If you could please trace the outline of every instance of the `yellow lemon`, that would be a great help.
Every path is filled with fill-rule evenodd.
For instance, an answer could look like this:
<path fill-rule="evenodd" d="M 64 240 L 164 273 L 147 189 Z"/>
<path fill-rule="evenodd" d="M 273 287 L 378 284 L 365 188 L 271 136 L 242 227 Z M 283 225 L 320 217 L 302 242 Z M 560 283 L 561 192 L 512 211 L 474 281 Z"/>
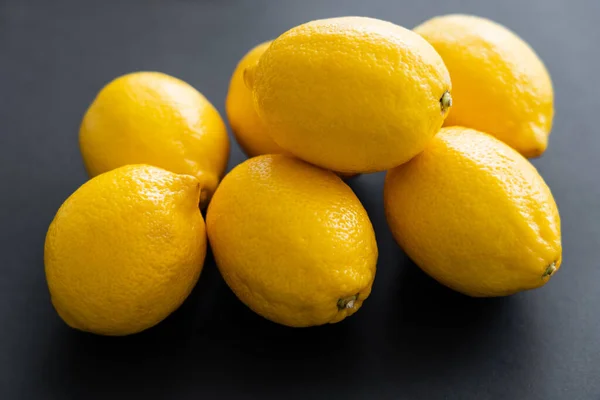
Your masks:
<path fill-rule="evenodd" d="M 85 114 L 80 129 L 80 146 L 86 168 L 91 177 L 127 164 L 150 164 L 176 173 L 192 175 L 198 179 L 202 187 L 201 202 L 203 206 L 208 202 L 225 170 L 229 155 L 229 143 L 225 126 L 218 112 L 207 99 L 190 85 L 176 78 L 157 72 L 138 72 L 122 76 L 107 84 L 99 93 Z"/>
<path fill-rule="evenodd" d="M 331 170 L 349 173 L 373 172 L 387 169 L 405 162 L 421 151 L 440 128 L 451 104 L 449 74 L 440 56 L 423 38 L 411 31 L 388 22 L 363 17 L 346 17 L 313 21 L 291 29 L 274 40 L 255 65 L 246 69 L 245 78 L 247 85 L 252 88 L 256 110 L 274 141 L 285 150 L 306 161 Z"/>
<path fill-rule="evenodd" d="M 46 237 L 44 258 L 46 275 L 53 305 L 62 319 L 70 326 L 77 329 L 105 335 L 125 335 L 135 333 L 156 325 L 181 305 L 197 282 L 203 265 L 206 251 L 205 225 L 198 207 L 200 185 L 196 178 L 188 175 L 178 175 L 153 166 L 130 165 L 99 175 L 83 185 L 63 203 L 51 224 Z"/>
<path fill-rule="evenodd" d="M 545 151 L 553 120 L 553 88 L 547 69 L 531 47 L 514 33 L 503 26 L 483 18 L 464 15 L 448 15 L 432 19 L 413 29 L 431 43 L 442 57 L 450 73 L 453 85 L 452 94 L 455 104 L 445 122 L 445 126 L 463 126 L 484 131 L 503 141 L 527 157 L 537 157 Z"/>
<path fill-rule="evenodd" d="M 535 168 L 516 151 L 490 135 L 466 128 L 452 127 L 442 129 L 423 152 L 409 162 L 389 171 L 385 180 L 384 200 L 387 219 L 395 239 L 415 263 L 431 276 L 448 287 L 471 296 L 500 296 L 543 286 L 561 265 L 562 257 L 560 223 L 559 213 L 550 190 Z"/>
<path fill-rule="evenodd" d="M 377 249 L 373 228 L 365 210 L 350 188 L 335 174 L 286 155 L 265 155 L 250 159 L 239 165 L 226 176 L 217 190 L 207 212 L 207 232 L 217 264 L 226 282 L 240 300 L 257 313 L 274 322 L 295 327 L 303 327 L 337 322 L 357 311 L 370 293 L 376 269 Z"/>
<path fill-rule="evenodd" d="M 234 135 L 238 143 L 244 152 L 250 157 L 266 154 L 278 154 L 284 152 L 270 137 L 255 110 L 252 98 L 252 93 L 246 86 L 244 82 L 243 73 L 246 68 L 255 64 L 271 43 L 270 41 L 261 44 L 250 50 L 241 60 L 238 64 L 231 78 L 228 94 L 226 100 L 226 111 L 229 122 Z"/>

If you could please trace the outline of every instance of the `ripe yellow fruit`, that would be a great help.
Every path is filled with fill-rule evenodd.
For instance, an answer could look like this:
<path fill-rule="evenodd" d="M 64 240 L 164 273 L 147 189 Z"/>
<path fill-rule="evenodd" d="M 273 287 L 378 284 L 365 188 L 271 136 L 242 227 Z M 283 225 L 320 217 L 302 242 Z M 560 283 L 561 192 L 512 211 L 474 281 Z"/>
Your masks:
<path fill-rule="evenodd" d="M 207 232 L 217 264 L 226 282 L 241 301 L 257 313 L 274 322 L 295 327 L 304 327 L 338 322 L 357 311 L 370 293 L 375 273 L 378 252 L 373 229 L 365 209 L 349 187 L 335 174 L 286 155 L 265 155 L 250 159 L 239 165 L 226 176 L 217 190 L 207 212 Z"/>
<path fill-rule="evenodd" d="M 147 164 L 163 168 L 176 173 L 192 175 L 198 179 L 202 187 L 201 202 L 203 206 L 207 204 L 225 170 L 229 155 L 229 142 L 225 126 L 218 112 L 207 99 L 190 85 L 176 78 L 157 72 L 140 72 L 124 75 L 112 81 L 101 90 L 85 114 L 80 129 L 80 146 L 86 169 L 91 177 L 124 165 L 133 164 Z"/>
<path fill-rule="evenodd" d="M 549 73 L 532 48 L 514 33 L 503 26 L 483 18 L 464 15 L 449 15 L 432 19 L 413 29 L 431 43 L 442 57 L 450 73 L 453 85 L 452 95 L 455 103 L 445 122 L 445 126 L 463 126 L 487 132 L 508 144 L 527 157 L 537 157 L 546 150 L 553 119 L 553 90 Z"/>
<path fill-rule="evenodd" d="M 182 304 L 196 283 L 201 272 L 206 252 L 205 226 L 198 205 L 200 190 L 199 182 L 192 176 L 175 174 L 159 168 L 142 165 L 128 165 L 97 176 L 83 185 L 63 203 L 51 224 L 46 237 L 44 258 L 46 275 L 53 305 L 62 319 L 70 326 L 77 329 L 105 335 L 128 335 L 150 328 L 161 321 Z"/>
<path fill-rule="evenodd" d="M 471 296 L 481 297 L 506 295 L 544 285 L 561 264 L 562 259 L 560 217 L 550 190 L 533 165 L 513 149 L 489 135 L 468 128 L 451 127 L 442 129 L 423 152 L 409 162 L 389 171 L 385 182 L 384 199 L 387 219 L 395 239 L 414 262 L 439 282 L 455 290 Z"/>
<path fill-rule="evenodd" d="M 245 86 L 243 75 L 245 69 L 257 63 L 259 58 L 269 46 L 271 42 L 270 41 L 261 44 L 250 50 L 241 60 L 238 64 L 232 76 L 226 101 L 226 111 L 228 119 L 234 135 L 238 143 L 244 152 L 250 157 L 266 154 L 278 154 L 284 152 L 270 137 L 267 133 L 266 128 L 255 111 L 252 96 L 252 92 Z"/>
<path fill-rule="evenodd" d="M 421 151 L 440 128 L 451 104 L 449 74 L 440 56 L 423 38 L 411 31 L 388 22 L 363 17 L 345 17 L 313 21 L 291 29 L 274 40 L 255 65 L 246 69 L 245 82 L 252 88 L 256 109 L 273 140 L 285 150 L 306 161 L 331 170 L 349 173 L 361 173 L 385 170 L 405 162 Z"/>

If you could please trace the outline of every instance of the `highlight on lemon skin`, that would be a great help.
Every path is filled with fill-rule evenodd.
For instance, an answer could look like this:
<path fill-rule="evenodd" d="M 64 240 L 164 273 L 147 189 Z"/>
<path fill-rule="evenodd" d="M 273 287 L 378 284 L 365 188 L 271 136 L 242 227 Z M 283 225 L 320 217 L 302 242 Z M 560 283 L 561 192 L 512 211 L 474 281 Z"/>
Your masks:
<path fill-rule="evenodd" d="M 453 14 L 432 18 L 413 29 L 429 42 L 441 56 L 450 74 L 453 86 L 452 95 L 456 103 L 445 120 L 444 126 L 464 126 L 488 133 L 503 141 L 527 157 L 538 157 L 545 152 L 552 127 L 554 111 L 554 95 L 550 76 L 543 62 L 531 47 L 519 36 L 504 26 L 487 19 L 470 15 Z"/>
<path fill-rule="evenodd" d="M 124 75 L 115 79 L 102 88 L 87 110 L 81 123 L 79 137 L 80 147 L 85 166 L 91 177 L 124 165 L 142 163 L 156 166 L 180 174 L 193 175 L 200 183 L 202 190 L 200 199 L 202 207 L 206 206 L 225 171 L 229 155 L 229 141 L 225 125 L 215 107 L 199 92 L 184 81 L 159 72 L 137 72 Z"/>
<path fill-rule="evenodd" d="M 181 305 L 197 282 L 202 269 L 206 252 L 205 224 L 199 209 L 200 187 L 198 180 L 191 175 L 178 175 L 162 169 L 145 165 L 127 165 L 96 176 L 76 190 L 60 207 L 47 232 L 44 253 L 45 272 L 52 302 L 59 316 L 70 326 L 76 329 L 103 335 L 118 336 L 134 334 L 156 325 Z"/>
<path fill-rule="evenodd" d="M 207 231 L 216 263 L 226 283 L 241 301 L 258 314 L 274 322 L 293 327 L 305 327 L 338 322 L 355 313 L 369 296 L 375 274 L 378 251 L 374 231 L 365 209 L 350 188 L 333 172 L 314 166 L 292 157 L 280 154 L 259 156 L 248 160 L 234 168 L 223 180 L 216 192 L 207 211 Z"/>
<path fill-rule="evenodd" d="M 418 266 L 439 282 L 457 291 L 473 297 L 503 296 L 545 285 L 561 266 L 562 254 L 560 217 L 552 193 L 533 165 L 515 150 L 488 134 L 461 127 L 447 127 L 442 129 L 423 152 L 407 163 L 387 172 L 384 188 L 384 202 L 387 221 L 397 243 Z"/>

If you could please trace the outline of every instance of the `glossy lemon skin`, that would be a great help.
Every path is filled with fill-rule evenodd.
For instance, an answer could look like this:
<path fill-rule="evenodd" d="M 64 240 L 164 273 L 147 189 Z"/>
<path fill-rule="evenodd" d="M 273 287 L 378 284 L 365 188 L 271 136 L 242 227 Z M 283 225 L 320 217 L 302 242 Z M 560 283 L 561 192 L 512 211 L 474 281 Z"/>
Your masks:
<path fill-rule="evenodd" d="M 429 20 L 413 29 L 431 43 L 442 57 L 452 78 L 454 106 L 445 121 L 444 126 L 464 126 L 490 133 L 527 157 L 538 157 L 546 150 L 552 126 L 554 111 L 554 95 L 550 76 L 544 64 L 531 47 L 517 35 L 505 27 L 487 19 L 468 15 L 447 15 Z"/>
<path fill-rule="evenodd" d="M 249 159 L 235 168 L 225 177 L 208 208 L 207 217 L 207 231 L 216 262 L 226 282 L 240 300 L 257 313 L 272 321 L 294 327 L 303 327 L 338 322 L 357 311 L 370 293 L 375 274 L 378 251 L 372 226 L 365 210 L 350 188 L 334 173 L 285 155 L 266 155 Z"/>
<path fill-rule="evenodd" d="M 81 151 L 86 169 L 91 177 L 124 165 L 133 164 L 150 164 L 176 173 L 192 175 L 197 178 L 202 186 L 201 200 L 203 207 L 207 204 L 225 170 L 229 155 L 229 141 L 226 128 L 218 112 L 204 96 L 186 82 L 160 72 L 137 72 L 122 76 L 108 83 L 98 94 L 88 109 L 81 124 L 79 138 Z"/>
<path fill-rule="evenodd" d="M 129 165 L 97 176 L 86 183 L 71 195 L 59 209 L 47 232 L 44 255 L 45 271 L 53 305 L 62 319 L 73 328 L 98 334 L 118 336 L 136 333 L 151 327 L 163 320 L 185 300 L 196 283 L 201 272 L 206 252 L 205 225 L 199 209 L 200 185 L 196 178 L 188 175 L 178 175 L 159 168 L 143 165 Z"/>
<path fill-rule="evenodd" d="M 255 108 L 273 140 L 286 151 L 317 166 L 345 173 L 365 173 L 385 170 L 405 162 L 421 151 L 442 125 L 448 109 L 441 105 L 441 97 L 452 89 L 449 74 L 440 56 L 423 38 L 411 31 L 385 21 L 361 17 L 344 17 L 314 21 L 295 27 L 274 40 L 255 66 L 246 69 L 245 82 L 252 88 Z"/>
<path fill-rule="evenodd" d="M 560 266 L 562 261 L 560 219 L 557 207 L 550 190 L 533 165 L 513 149 L 491 136 L 471 129 L 456 127 L 443 128 L 427 148 L 410 162 L 389 171 L 385 179 L 384 200 L 387 219 L 395 239 L 415 263 L 439 282 L 462 293 L 476 297 L 503 296 L 544 285 Z"/>

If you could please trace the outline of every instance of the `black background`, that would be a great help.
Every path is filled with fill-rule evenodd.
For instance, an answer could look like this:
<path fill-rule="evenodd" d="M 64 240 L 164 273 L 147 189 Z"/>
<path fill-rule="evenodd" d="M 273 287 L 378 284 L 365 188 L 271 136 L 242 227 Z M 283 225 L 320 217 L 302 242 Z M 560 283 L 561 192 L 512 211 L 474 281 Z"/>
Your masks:
<path fill-rule="evenodd" d="M 600 399 L 600 133 L 596 125 L 600 111 L 598 0 L 491 0 L 217 1 L 0 1 L 0 399 L 109 399 L 139 397 L 166 399 L 251 398 L 402 399 Z M 350 183 L 367 209 L 376 230 L 380 255 L 373 293 L 356 315 L 337 325 L 297 330 L 276 325 L 251 313 L 225 286 L 210 255 L 196 290 L 182 308 L 158 326 L 138 335 L 121 338 L 100 337 L 71 330 L 58 318 L 50 303 L 43 270 L 43 243 L 47 227 L 59 206 L 86 178 L 78 148 L 78 129 L 81 117 L 97 91 L 114 76 L 137 70 L 158 70 L 186 80 L 206 95 L 224 115 L 224 103 L 230 75 L 241 56 L 254 45 L 274 37 L 293 26 L 317 18 L 347 15 L 365 15 L 386 19 L 410 28 L 432 16 L 452 12 L 465 12 L 490 17 L 515 30 L 535 48 L 552 74 L 556 97 L 556 118 L 548 152 L 534 162 L 554 192 L 562 217 L 564 256 L 563 268 L 544 288 L 503 299 L 472 299 L 453 293 L 424 275 L 395 245 L 384 220 L 381 194 L 384 173 L 358 177 Z M 233 143 L 230 167 L 246 158 Z"/>

